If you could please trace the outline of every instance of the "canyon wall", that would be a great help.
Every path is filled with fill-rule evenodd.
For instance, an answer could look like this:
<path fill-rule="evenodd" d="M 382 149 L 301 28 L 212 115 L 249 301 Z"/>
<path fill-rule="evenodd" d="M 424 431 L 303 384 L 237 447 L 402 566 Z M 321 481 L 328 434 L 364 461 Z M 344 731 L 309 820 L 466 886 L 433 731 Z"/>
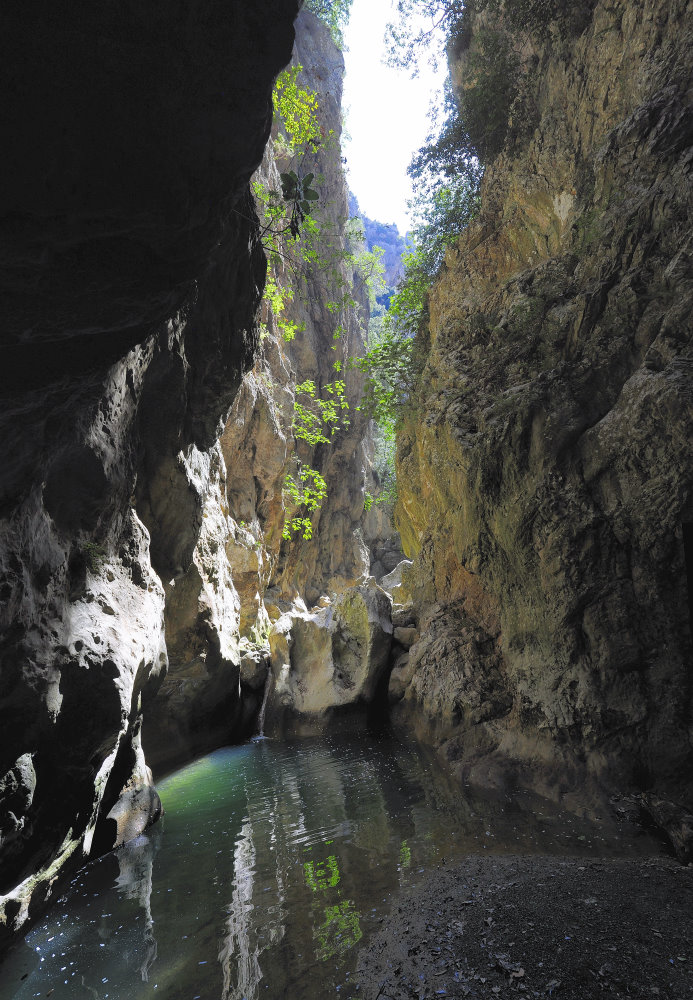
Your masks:
<path fill-rule="evenodd" d="M 320 142 L 298 155 L 291 154 L 278 116 L 261 166 L 252 181 L 259 190 L 258 211 L 269 191 L 281 191 L 280 173 L 294 168 L 302 178 L 311 175 L 319 197 L 312 207 L 320 233 L 311 240 L 304 230 L 293 247 L 280 237 L 280 253 L 272 255 L 273 237 L 287 222 L 264 220 L 271 279 L 281 303 L 266 294 L 260 311 L 261 333 L 253 367 L 244 377 L 217 444 L 202 463 L 187 468 L 188 480 L 202 498 L 202 524 L 185 570 L 168 565 L 165 578 L 168 673 L 145 716 L 144 741 L 147 761 L 159 771 L 204 749 L 253 735 L 262 701 L 267 696 L 265 727 L 279 729 L 285 715 L 319 720 L 329 708 L 370 701 L 389 661 L 389 600 L 368 578 L 370 557 L 362 529 L 367 472 L 369 468 L 368 421 L 357 409 L 362 380 L 347 362 L 362 353 L 369 312 L 368 292 L 349 247 L 349 208 L 340 147 L 343 58 L 322 21 L 304 9 L 296 20 L 296 41 L 291 67 L 300 67 L 298 86 L 316 94 Z M 296 387 L 312 381 L 316 398 L 338 400 L 336 433 L 323 424 L 326 440 L 316 443 L 302 439 L 297 429 L 296 403 L 316 412 L 316 400 Z M 326 481 L 326 497 L 313 513 L 290 498 L 287 475 L 301 488 L 300 468 L 315 469 Z M 178 503 L 176 530 L 182 538 L 190 531 L 190 511 Z M 297 531 L 286 529 L 295 515 L 310 521 L 309 539 L 303 526 Z M 303 259 L 308 250 L 317 252 L 317 260 Z M 170 495 L 168 481 L 160 489 Z"/>
<path fill-rule="evenodd" d="M 693 245 L 691 6 L 684 0 L 600 1 L 583 5 L 585 18 L 572 32 L 553 24 L 543 40 L 522 41 L 532 121 L 528 136 L 509 141 L 484 175 L 481 214 L 450 251 L 430 298 L 429 344 L 420 398 L 400 440 L 398 522 L 406 552 L 416 559 L 410 578 L 421 633 L 395 695 L 394 715 L 434 742 L 462 780 L 505 789 L 518 780 L 556 798 L 579 785 L 646 789 L 655 812 L 657 795 L 691 802 L 691 632 L 683 537 L 693 519 Z M 455 78 L 469 49 L 452 53 Z"/>
<path fill-rule="evenodd" d="M 61 871 L 139 834 L 160 812 L 148 765 L 161 771 L 207 748 L 251 734 L 260 709 L 272 729 L 380 698 L 389 674 L 393 718 L 436 745 L 462 780 L 505 789 L 517 781 L 558 799 L 577 785 L 647 789 L 654 813 L 691 796 L 691 637 L 684 543 L 693 522 L 692 484 L 691 267 L 691 23 L 685 0 L 597 3 L 572 35 L 553 30 L 523 50 L 536 118 L 531 136 L 509 143 L 485 175 L 480 216 L 452 250 L 432 294 L 422 394 L 400 440 L 398 523 L 413 564 L 392 602 L 368 573 L 392 531 L 375 510 L 363 517 L 370 453 L 367 423 L 356 407 L 361 386 L 346 361 L 361 351 L 370 308 L 363 276 L 342 250 L 348 242 L 348 202 L 339 149 L 342 61 L 322 23 L 301 11 L 293 60 L 304 67 L 298 82 L 318 92 L 323 137 L 299 168 L 320 178 L 320 221 L 337 252 L 330 266 L 297 271 L 275 259 L 269 277 L 294 298 L 279 311 L 265 294 L 266 248 L 249 180 L 276 191 L 290 162 L 272 124 L 271 90 L 277 73 L 292 58 L 296 1 L 173 0 L 163 10 L 100 9 L 79 0 L 62 22 L 49 11 L 10 4 L 0 75 L 12 98 L 0 109 L 9 143 L 0 188 L 0 283 L 5 301 L 0 397 L 4 461 L 0 470 L 0 924 L 7 938 L 54 896 Z M 297 385 L 308 380 L 321 397 L 342 380 L 347 406 L 329 443 L 309 443 L 296 434 Z M 299 461 L 324 476 L 328 495 L 310 517 L 310 539 L 286 526 L 303 512 L 286 487 Z"/>
<path fill-rule="evenodd" d="M 257 3 L 174 0 L 160 9 L 78 2 L 59 12 L 47 5 L 10 4 L 4 14 L 0 75 L 8 98 L 0 111 L 6 143 L 0 189 L 0 284 L 4 299 L 0 423 L 4 448 L 0 477 L 0 881 L 2 934 L 15 932 L 53 895 L 60 869 L 133 837 L 157 816 L 160 807 L 141 748 L 142 715 L 167 670 L 166 584 L 188 573 L 205 528 L 205 500 L 219 470 L 218 439 L 260 336 L 256 318 L 267 268 L 248 182 L 263 156 L 272 121 L 273 78 L 291 57 L 297 2 L 268 0 Z M 233 615 L 227 604 L 211 610 L 230 630 L 209 637 L 220 670 L 228 669 Z"/>
<path fill-rule="evenodd" d="M 278 730 L 285 716 L 322 719 L 331 708 L 371 702 L 387 673 L 392 633 L 389 598 L 369 578 L 370 554 L 362 532 L 370 450 L 367 419 L 357 409 L 362 379 L 347 363 L 362 352 L 368 322 L 369 290 L 348 245 L 348 200 L 340 149 L 343 59 L 324 24 L 312 14 L 288 2 L 190 6 L 181 0 L 161 15 L 120 14 L 78 10 L 60 28 L 39 27 L 34 74 L 9 122 L 16 134 L 2 220 L 2 286 L 8 298 L 1 415 L 7 457 L 1 474 L 0 589 L 2 596 L 0 775 L 1 916 L 5 937 L 20 929 L 54 895 L 61 872 L 139 835 L 161 812 L 151 777 L 199 753 L 252 735 L 260 713 Z M 261 193 L 281 189 L 280 172 L 296 166 L 274 120 L 271 93 L 275 76 L 288 61 L 301 68 L 298 84 L 317 93 L 320 140 L 297 167 L 318 188 L 319 260 L 298 268 L 277 254 L 267 275 L 268 236 Z M 338 428 L 316 443 L 300 439 L 295 404 L 318 405 L 296 386 L 312 381 L 317 397 L 337 400 Z M 327 496 L 312 513 L 290 496 L 286 480 L 308 466 L 325 478 Z M 18 13 L 13 25 L 18 53 L 32 31 Z M 287 300 L 282 310 L 265 291 L 266 276 Z M 48 98 L 40 62 L 56 84 Z M 30 156 L 32 143 L 43 144 L 43 159 Z M 377 542 L 381 525 L 373 523 L 366 537 Z M 293 517 L 306 518 L 299 532 L 289 529 Z"/>

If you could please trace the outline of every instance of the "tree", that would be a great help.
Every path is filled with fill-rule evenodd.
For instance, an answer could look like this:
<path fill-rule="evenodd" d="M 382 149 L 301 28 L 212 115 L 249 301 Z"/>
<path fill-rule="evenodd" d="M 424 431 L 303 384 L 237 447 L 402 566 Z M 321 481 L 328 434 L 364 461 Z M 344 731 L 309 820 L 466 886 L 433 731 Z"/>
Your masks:
<path fill-rule="evenodd" d="M 334 41 L 341 50 L 344 46 L 343 33 L 349 19 L 352 4 L 352 0 L 305 0 L 305 7 L 322 19 L 330 29 Z"/>
<path fill-rule="evenodd" d="M 396 0 L 397 18 L 387 27 L 388 60 L 391 65 L 409 70 L 415 76 L 420 62 L 424 58 L 436 65 L 444 57 L 447 41 L 461 32 L 465 6 L 464 0 Z"/>

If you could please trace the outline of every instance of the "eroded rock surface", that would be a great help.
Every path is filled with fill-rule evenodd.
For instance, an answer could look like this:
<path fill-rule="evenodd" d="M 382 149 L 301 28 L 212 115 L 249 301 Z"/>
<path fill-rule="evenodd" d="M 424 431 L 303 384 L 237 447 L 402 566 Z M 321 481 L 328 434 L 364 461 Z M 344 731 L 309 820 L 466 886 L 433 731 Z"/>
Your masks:
<path fill-rule="evenodd" d="M 364 582 L 368 575 L 370 558 L 362 530 L 369 451 L 366 422 L 357 410 L 362 380 L 346 363 L 362 352 L 369 311 L 367 292 L 353 262 L 344 259 L 349 208 L 340 147 L 343 58 L 324 23 L 304 9 L 296 20 L 296 44 L 291 64 L 302 67 L 297 84 L 316 92 L 323 145 L 303 156 L 297 170 L 320 178 L 317 217 L 324 235 L 319 244 L 325 262 L 302 269 L 274 262 L 271 277 L 286 298 L 285 308 L 277 315 L 266 298 L 261 307 L 261 336 L 252 370 L 244 376 L 214 451 L 185 462 L 180 494 L 170 506 L 173 530 L 165 530 L 165 552 L 177 553 L 189 538 L 188 569 L 180 573 L 181 556 L 169 557 L 166 607 L 169 672 L 146 716 L 145 739 L 148 760 L 160 768 L 200 750 L 251 734 L 263 696 L 271 648 L 276 682 L 269 691 L 268 719 L 273 718 L 273 702 L 287 713 L 319 715 L 330 707 L 372 699 L 372 681 L 384 664 L 373 665 L 375 653 L 358 650 L 358 666 L 332 651 L 337 641 L 324 619 L 333 612 L 319 608 L 323 598 Z M 343 380 L 349 408 L 329 444 L 312 445 L 293 434 L 297 385 L 310 381 L 323 398 L 337 379 Z M 297 479 L 297 461 L 318 470 L 327 483 L 327 497 L 311 518 L 311 538 L 303 539 L 303 528 L 286 538 L 284 528 L 296 512 L 286 489 L 287 474 Z M 277 125 L 254 184 L 281 191 L 280 172 L 293 164 L 277 136 Z M 279 684 L 278 643 L 291 664 L 291 682 Z M 172 472 L 167 466 L 159 494 L 169 498 Z M 360 623 L 344 643 L 361 644 L 365 632 Z M 200 529 L 190 530 L 191 514 L 203 510 Z M 297 329 L 292 341 L 283 336 L 287 323 Z"/>
<path fill-rule="evenodd" d="M 693 517 L 693 391 L 691 246 L 693 142 L 690 49 L 693 32 L 688 2 L 591 3 L 584 25 L 572 36 L 557 30 L 536 47 L 530 90 L 537 107 L 537 126 L 528 140 L 509 145 L 485 174 L 481 215 L 450 253 L 430 301 L 430 343 L 422 408 L 400 442 L 398 523 L 407 554 L 415 558 L 413 596 L 422 636 L 409 655 L 416 669 L 397 711 L 420 728 L 468 775 L 470 753 L 487 759 L 486 781 L 502 781 L 501 771 L 517 764 L 523 780 L 559 797 L 569 776 L 583 773 L 607 784 L 667 788 L 691 796 L 691 635 L 682 532 Z"/>
<path fill-rule="evenodd" d="M 0 283 L 5 301 L 0 419 L 4 451 L 0 477 L 0 699 L 0 885 L 3 934 L 15 931 L 52 895 L 63 862 L 104 850 L 138 833 L 158 815 L 159 805 L 141 749 L 142 708 L 150 702 L 167 668 L 166 593 L 171 581 L 194 576 L 196 547 L 207 544 L 205 505 L 219 477 L 217 437 L 257 343 L 256 311 L 266 270 L 247 182 L 261 159 L 273 116 L 270 97 L 274 76 L 290 57 L 297 3 L 281 0 L 220 5 L 179 0 L 160 9 L 76 3 L 57 18 L 38 8 L 11 4 L 3 18 L 3 132 L 8 138 L 0 188 Z M 222 632 L 232 613 L 206 589 L 211 649 L 224 670 L 234 642 Z"/>
<path fill-rule="evenodd" d="M 388 672 L 392 640 L 391 605 L 388 595 L 371 579 L 365 584 L 351 588 L 322 602 L 323 606 L 316 610 L 284 614 L 274 625 L 270 634 L 271 662 L 273 677 L 271 712 L 276 721 L 282 710 L 288 708 L 300 715 L 318 719 L 334 708 L 372 702 L 380 684 Z"/>

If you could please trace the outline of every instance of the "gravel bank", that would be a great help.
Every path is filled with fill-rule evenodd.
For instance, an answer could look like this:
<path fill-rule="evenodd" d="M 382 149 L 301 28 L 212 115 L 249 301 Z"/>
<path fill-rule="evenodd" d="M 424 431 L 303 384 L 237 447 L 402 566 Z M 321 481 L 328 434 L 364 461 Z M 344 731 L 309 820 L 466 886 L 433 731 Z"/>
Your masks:
<path fill-rule="evenodd" d="M 566 858 L 504 856 L 500 857 L 470 857 L 463 865 L 441 865 L 416 889 L 399 898 L 380 932 L 360 956 L 358 969 L 359 995 L 366 1000 L 436 1000 L 440 998 L 554 997 L 558 1000 L 582 1000 L 599 996 L 677 1000 L 693 997 L 693 866 L 683 867 L 665 858 L 620 861 Z"/>

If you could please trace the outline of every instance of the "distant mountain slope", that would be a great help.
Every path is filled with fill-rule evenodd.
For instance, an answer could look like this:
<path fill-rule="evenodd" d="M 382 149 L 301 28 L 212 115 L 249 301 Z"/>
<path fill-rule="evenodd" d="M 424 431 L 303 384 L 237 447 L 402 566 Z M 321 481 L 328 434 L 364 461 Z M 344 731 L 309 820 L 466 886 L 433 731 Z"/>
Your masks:
<path fill-rule="evenodd" d="M 389 298 L 404 272 L 402 256 L 408 245 L 407 234 L 402 235 L 395 223 L 386 224 L 369 218 L 361 211 L 356 196 L 349 192 L 349 209 L 351 217 L 358 217 L 363 221 L 365 237 L 368 250 L 372 252 L 374 245 L 384 249 L 383 263 L 385 268 L 384 278 L 387 291 L 378 298 L 379 303 L 384 297 L 389 303 Z"/>

